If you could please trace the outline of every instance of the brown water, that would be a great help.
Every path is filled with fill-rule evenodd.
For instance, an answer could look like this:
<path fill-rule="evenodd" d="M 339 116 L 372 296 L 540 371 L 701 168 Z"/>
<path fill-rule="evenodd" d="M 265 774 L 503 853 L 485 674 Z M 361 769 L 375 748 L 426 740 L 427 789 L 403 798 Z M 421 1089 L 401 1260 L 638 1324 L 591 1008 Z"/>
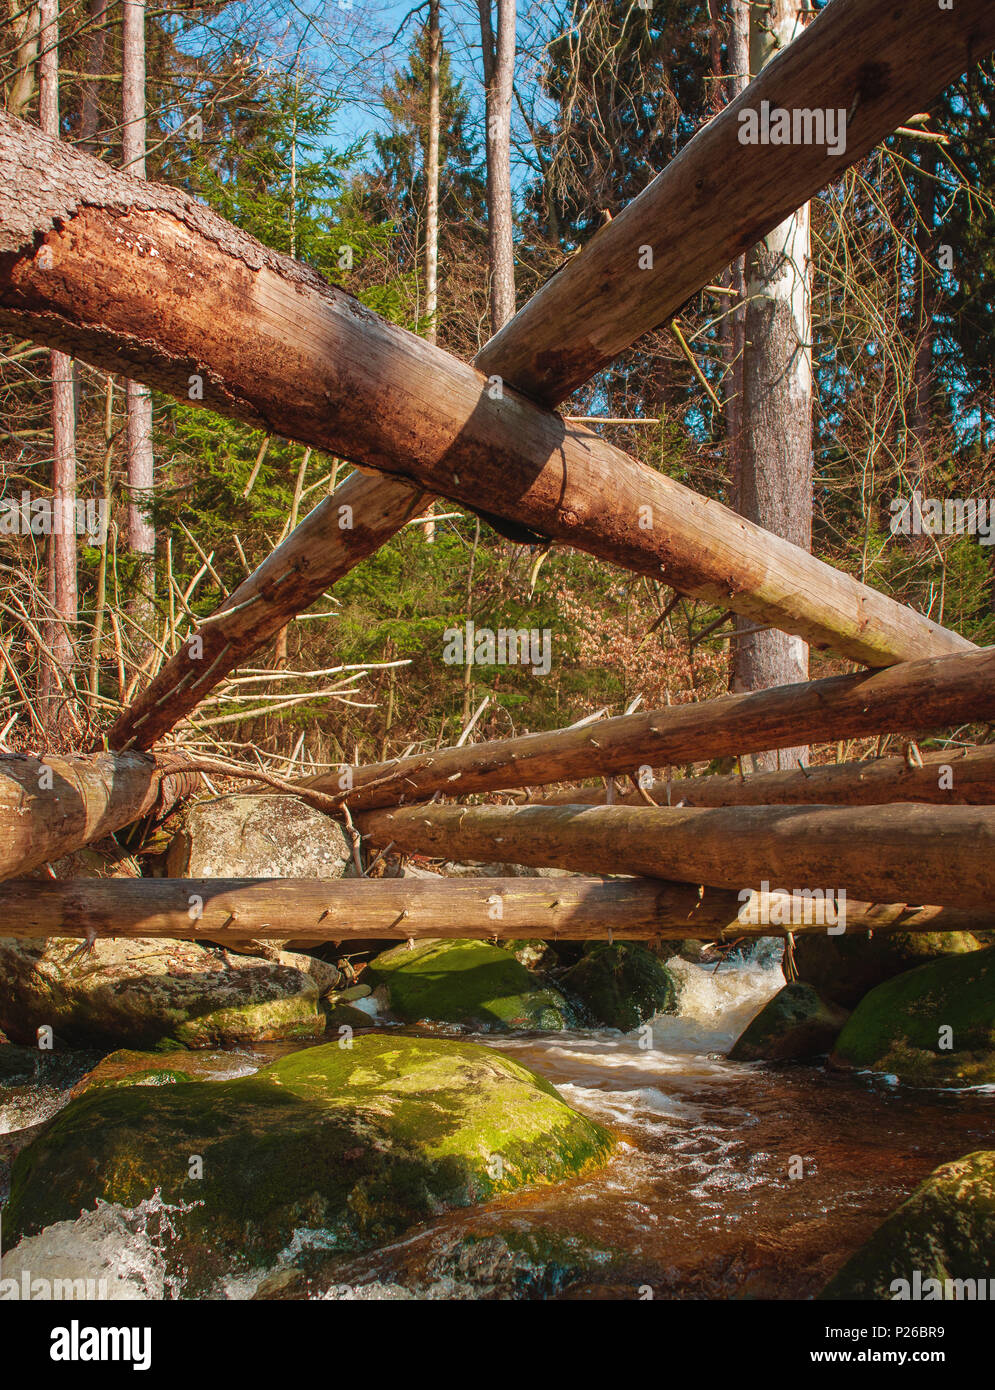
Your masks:
<path fill-rule="evenodd" d="M 776 964 L 723 967 L 718 973 L 678 961 L 683 981 L 679 1016 L 659 1018 L 642 1036 L 602 1032 L 478 1037 L 478 1041 L 508 1053 L 554 1083 L 566 1100 L 616 1130 L 622 1144 L 608 1168 L 574 1183 L 534 1190 L 441 1218 L 378 1250 L 346 1257 L 321 1252 L 321 1238 L 293 1239 L 276 1269 L 231 1279 L 221 1296 L 303 1298 L 464 1298 L 553 1297 L 580 1299 L 695 1298 L 811 1298 L 896 1205 L 938 1164 L 995 1143 L 995 1088 L 956 1093 L 913 1090 L 883 1080 L 834 1074 L 823 1067 L 729 1063 L 722 1055 L 764 1000 L 783 982 Z M 36 1238 L 64 1253 L 123 1238 L 92 1217 Z M 541 1259 L 509 1260 L 507 1247 L 521 1238 L 559 1252 L 544 1271 Z M 132 1263 L 140 1267 L 144 1217 L 125 1213 Z M 257 1049 L 258 1063 L 289 1050 L 276 1046 Z M 155 1267 L 157 1252 L 149 1247 L 144 1265 Z M 30 1108 L 22 1108 L 16 1120 L 30 1123 Z M 165 1286 L 145 1272 L 149 1290 Z"/>

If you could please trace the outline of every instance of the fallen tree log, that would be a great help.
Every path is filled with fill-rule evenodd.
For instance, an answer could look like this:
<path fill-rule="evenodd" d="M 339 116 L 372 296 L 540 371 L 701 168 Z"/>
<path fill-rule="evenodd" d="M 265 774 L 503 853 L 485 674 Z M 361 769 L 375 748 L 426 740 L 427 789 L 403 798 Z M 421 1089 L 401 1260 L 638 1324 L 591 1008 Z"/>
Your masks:
<path fill-rule="evenodd" d="M 885 902 L 928 902 L 965 909 L 990 907 L 995 891 L 995 808 L 943 807 L 896 804 L 871 807 L 804 807 L 662 808 L 615 806 L 422 806 L 366 813 L 355 821 L 362 834 L 375 846 L 393 845 L 395 851 L 463 860 L 493 860 L 567 868 L 586 873 L 623 873 L 740 890 L 769 886 L 794 893 L 817 890 Z"/>
<path fill-rule="evenodd" d="M 636 199 L 596 234 L 484 348 L 478 360 L 482 370 L 497 373 L 506 354 L 515 355 L 519 367 L 518 386 L 533 399 L 555 404 L 603 368 L 642 333 L 667 321 L 681 304 L 848 166 L 865 155 L 995 45 L 995 9 L 988 0 L 957 0 L 956 8 L 928 0 L 903 0 L 902 5 L 882 5 L 876 0 L 834 0 L 731 104 L 705 126 Z M 805 130 L 815 131 L 814 114 L 843 113 L 843 150 L 830 156 L 826 142 L 793 140 L 790 146 L 741 142 L 741 112 L 760 112 L 762 102 L 806 120 Z"/>
<path fill-rule="evenodd" d="M 119 830 L 151 812 L 163 813 L 198 787 L 199 774 L 177 770 L 178 757 L 171 755 L 167 771 L 154 756 L 135 753 L 115 754 L 104 753 L 83 757 L 0 755 L 0 879 L 19 875 Z"/>
<path fill-rule="evenodd" d="M 615 805 L 645 805 L 648 799 L 658 805 L 704 807 L 786 804 L 835 805 L 877 805 L 893 802 L 916 802 L 946 805 L 995 805 L 995 745 L 978 748 L 954 748 L 923 754 L 921 766 L 901 756 L 741 776 L 734 774 L 651 781 L 638 790 L 617 787 L 612 799 Z M 540 804 L 573 804 L 602 805 L 610 802 L 607 788 L 570 788 L 542 797 Z"/>
<path fill-rule="evenodd" d="M 730 939 L 825 932 L 825 924 L 814 919 L 811 903 L 785 895 L 756 894 L 744 905 L 735 893 L 638 878 L 440 878 L 340 880 L 164 879 L 105 879 L 64 881 L 10 880 L 0 885 L 1 933 L 17 937 L 87 936 L 93 932 L 111 936 L 210 940 L 291 939 L 315 941 L 411 937 L 511 939 L 524 936 L 569 940 L 616 939 Z M 935 907 L 846 903 L 845 931 L 963 931 L 987 925 L 990 917 Z"/>
<path fill-rule="evenodd" d="M 353 811 L 423 800 L 437 793 L 452 796 L 578 780 L 594 775 L 637 774 L 644 769 L 828 740 L 903 730 L 922 730 L 995 718 L 995 647 L 981 651 L 908 663 L 882 671 L 822 679 L 602 720 L 577 727 L 473 745 L 442 749 L 389 762 L 303 779 L 299 787 L 341 795 Z M 351 789 L 342 793 L 343 779 Z"/>
<path fill-rule="evenodd" d="M 962 638 L 628 456 L 430 344 L 384 321 L 298 263 L 271 252 L 180 191 L 133 179 L 10 118 L 0 117 L 0 325 L 188 400 L 192 389 L 207 408 L 362 463 L 665 583 L 873 667 L 972 647 Z M 152 716 L 127 739 L 148 745 L 157 722 Z"/>

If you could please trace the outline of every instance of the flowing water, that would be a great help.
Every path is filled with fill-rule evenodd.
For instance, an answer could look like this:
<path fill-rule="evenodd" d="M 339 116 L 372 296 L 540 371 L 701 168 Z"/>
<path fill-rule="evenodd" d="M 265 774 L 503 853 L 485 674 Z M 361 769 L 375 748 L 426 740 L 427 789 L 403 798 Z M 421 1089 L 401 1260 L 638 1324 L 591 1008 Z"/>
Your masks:
<path fill-rule="evenodd" d="M 632 1035 L 603 1031 L 481 1036 L 476 1040 L 507 1053 L 550 1080 L 570 1103 L 615 1129 L 622 1143 L 607 1169 L 573 1183 L 528 1191 L 466 1211 L 456 1211 L 362 1256 L 336 1256 L 322 1250 L 321 1235 L 296 1233 L 274 1268 L 232 1277 L 218 1292 L 221 1297 L 348 1298 L 802 1298 L 812 1297 L 893 1208 L 938 1164 L 995 1143 L 995 1087 L 955 1093 L 902 1088 L 886 1079 L 840 1075 L 821 1066 L 728 1063 L 722 1055 L 783 980 L 777 960 L 751 959 L 708 968 L 678 960 L 670 963 L 682 980 L 679 1011 Z M 110 1279 L 107 1296 L 169 1298 L 183 1293 L 164 1273 L 170 1211 L 154 1198 L 133 1212 L 106 1205 L 74 1222 L 51 1227 L 4 1258 L 4 1278 L 71 1264 Z M 19 1132 L 51 1114 L 67 1095 L 39 1085 L 33 1109 L 29 1089 L 0 1109 L 0 1128 Z M 286 1045 L 256 1048 L 259 1064 L 287 1051 Z"/>

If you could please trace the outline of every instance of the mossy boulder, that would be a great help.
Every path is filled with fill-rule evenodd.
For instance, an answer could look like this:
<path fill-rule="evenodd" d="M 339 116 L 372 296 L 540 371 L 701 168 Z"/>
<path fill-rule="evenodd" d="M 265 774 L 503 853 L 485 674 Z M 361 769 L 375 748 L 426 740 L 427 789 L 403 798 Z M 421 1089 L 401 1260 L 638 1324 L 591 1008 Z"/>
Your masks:
<path fill-rule="evenodd" d="M 970 932 L 901 933 L 877 932 L 869 937 L 865 934 L 830 935 L 822 932 L 801 934 L 795 941 L 795 958 L 798 979 L 815 987 L 824 1000 L 850 1010 L 872 989 L 887 980 L 938 958 L 975 951 L 982 945 Z"/>
<path fill-rule="evenodd" d="M 237 1053 L 206 1051 L 149 1052 L 121 1049 L 104 1058 L 76 1084 L 71 1094 L 76 1097 L 95 1090 L 123 1086 L 160 1086 L 192 1081 L 221 1081 L 249 1074 L 259 1069 L 259 1063 Z"/>
<path fill-rule="evenodd" d="M 649 949 L 637 943 L 624 942 L 615 944 L 599 943 L 587 949 L 579 961 L 560 976 L 557 982 L 564 990 L 576 996 L 596 1023 L 628 1032 L 656 1014 L 675 1012 L 679 987 L 672 973 Z"/>
<path fill-rule="evenodd" d="M 159 1192 L 176 1235 L 169 1259 L 188 1270 L 187 1292 L 209 1287 L 226 1269 L 263 1267 L 295 1239 L 316 1231 L 324 1248 L 353 1252 L 393 1238 L 408 1227 L 443 1212 L 534 1184 L 561 1181 L 607 1160 L 614 1144 L 609 1132 L 566 1105 L 552 1086 L 510 1058 L 477 1044 L 367 1033 L 346 1049 L 333 1043 L 302 1050 L 250 1075 L 227 1081 L 182 1081 L 169 1086 L 113 1085 L 94 1089 L 69 1103 L 44 1134 L 17 1156 L 4 1230 L 17 1238 L 91 1210 L 102 1200 L 130 1208 Z M 198 1155 L 202 1177 L 191 1176 Z"/>
<path fill-rule="evenodd" d="M 733 1061 L 778 1060 L 801 1059 L 828 1053 L 847 1020 L 847 1011 L 824 1000 L 811 985 L 797 982 L 785 986 L 761 1008 L 733 1046 L 728 1055 Z"/>
<path fill-rule="evenodd" d="M 995 1151 L 979 1151 L 936 1169 L 838 1272 L 818 1297 L 828 1300 L 957 1299 L 975 1298 L 989 1300 L 995 1295 Z"/>
<path fill-rule="evenodd" d="M 995 946 L 947 957 L 895 977 L 874 989 L 857 1006 L 837 1040 L 831 1060 L 837 1068 L 864 1069 L 896 1075 L 901 1080 L 924 1086 L 963 1086 L 995 1083 Z"/>
<path fill-rule="evenodd" d="M 370 962 L 366 978 L 387 990 L 391 1013 L 404 1022 L 432 1021 L 456 1023 L 480 1030 L 536 1029 L 561 1030 L 572 1022 L 569 1006 L 558 992 L 545 986 L 508 951 L 479 940 L 430 940 L 418 943 L 411 949 L 406 944 L 383 953 Z"/>
<path fill-rule="evenodd" d="M 33 1043 L 39 1027 L 50 1026 L 59 1040 L 71 1046 L 204 1047 L 320 1036 L 325 1026 L 317 1004 L 321 986 L 310 973 L 310 958 L 284 955 L 279 962 L 238 955 L 190 941 L 132 938 L 99 938 L 88 955 L 73 960 L 80 941 L 68 938 L 30 939 L 0 938 L 0 1023 L 14 1041 Z"/>

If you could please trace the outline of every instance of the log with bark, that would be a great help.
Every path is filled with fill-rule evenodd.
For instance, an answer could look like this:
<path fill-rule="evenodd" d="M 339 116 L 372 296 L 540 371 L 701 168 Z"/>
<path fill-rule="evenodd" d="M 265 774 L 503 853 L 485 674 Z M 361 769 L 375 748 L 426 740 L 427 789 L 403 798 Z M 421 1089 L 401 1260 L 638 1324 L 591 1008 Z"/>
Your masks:
<path fill-rule="evenodd" d="M 23 123 L 0 117 L 0 324 L 190 400 L 192 390 L 207 408 L 398 476 L 538 535 L 552 537 L 678 589 L 802 636 L 811 644 L 874 666 L 971 647 L 969 642 L 666 477 L 430 344 L 381 320 L 345 293 L 323 283 L 306 267 L 265 248 L 182 192 L 136 180 L 46 138 Z M 157 720 L 149 719 L 134 742 L 149 744 Z"/>
<path fill-rule="evenodd" d="M 172 754 L 168 761 L 137 753 L 103 753 L 85 757 L 0 755 L 0 878 L 9 878 L 54 860 L 123 828 L 151 812 L 164 813 L 199 786 L 199 775 L 181 770 L 183 760 Z"/>
<path fill-rule="evenodd" d="M 528 345 L 528 359 L 520 364 L 519 386 L 535 400 L 557 403 L 607 365 L 642 332 L 665 323 L 684 302 L 848 166 L 868 152 L 995 46 L 995 7 L 987 0 L 959 0 L 947 7 L 934 0 L 902 0 L 901 4 L 883 5 L 877 0 L 835 0 L 731 104 L 709 122 L 631 204 L 593 236 L 579 255 L 554 274 L 507 327 L 487 344 L 479 360 L 482 371 L 500 372 L 504 354 Z M 826 143 L 742 144 L 740 113 L 760 110 L 763 103 L 810 120 L 816 112 L 844 113 L 844 150 L 830 156 Z"/>
<path fill-rule="evenodd" d="M 902 804 L 868 807 L 808 807 L 660 808 L 617 806 L 423 806 L 371 812 L 356 818 L 356 825 L 371 844 L 402 852 L 472 861 L 495 859 L 513 863 L 562 867 L 584 873 L 623 873 L 740 890 L 763 887 L 799 894 L 819 890 L 881 902 L 935 903 L 965 909 L 989 908 L 995 894 L 995 809 L 988 807 L 939 807 Z"/>
<path fill-rule="evenodd" d="M 837 805 L 877 805 L 892 802 L 995 805 L 995 745 L 978 748 L 953 748 L 918 755 L 913 745 L 906 756 L 874 758 L 861 761 L 744 776 L 734 774 L 647 781 L 640 789 L 628 790 L 628 779 L 609 796 L 607 788 L 569 788 L 541 798 L 541 804 L 615 804 L 707 807 L 784 804 Z"/>
<path fill-rule="evenodd" d="M 355 811 L 426 799 L 438 792 L 449 796 L 534 786 L 610 774 L 639 775 L 640 770 L 804 743 L 900 731 L 917 731 L 995 719 L 995 647 L 976 652 L 907 663 L 881 671 L 829 678 L 612 718 L 556 731 L 439 750 L 350 770 L 351 790 L 342 793 L 342 771 L 304 779 L 299 786 L 342 796 Z"/>
<path fill-rule="evenodd" d="M 520 936 L 572 940 L 615 939 L 682 939 L 723 940 L 821 932 L 827 929 L 803 900 L 758 893 L 744 904 L 735 893 L 639 878 L 441 878 L 345 880 L 162 879 L 95 879 L 64 881 L 10 880 L 0 885 L 0 906 L 5 934 L 20 937 L 80 936 L 163 937 L 217 942 L 274 939 L 346 942 L 370 937 L 512 939 Z M 932 906 L 927 908 L 847 902 L 845 931 L 965 931 L 987 925 L 988 916 Z"/>

